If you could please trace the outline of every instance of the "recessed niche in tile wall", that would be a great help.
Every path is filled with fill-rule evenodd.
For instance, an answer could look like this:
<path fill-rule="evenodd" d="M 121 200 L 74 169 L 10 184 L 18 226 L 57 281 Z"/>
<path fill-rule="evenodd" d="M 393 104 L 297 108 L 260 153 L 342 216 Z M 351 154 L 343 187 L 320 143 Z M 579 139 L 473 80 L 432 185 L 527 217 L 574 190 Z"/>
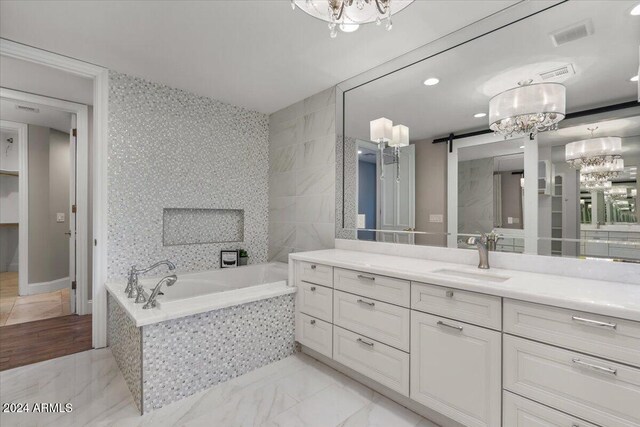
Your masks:
<path fill-rule="evenodd" d="M 211 243 L 234 242 L 242 242 L 244 238 L 244 209 L 208 209 L 186 208 L 164 208 L 163 213 L 163 246 Z"/>

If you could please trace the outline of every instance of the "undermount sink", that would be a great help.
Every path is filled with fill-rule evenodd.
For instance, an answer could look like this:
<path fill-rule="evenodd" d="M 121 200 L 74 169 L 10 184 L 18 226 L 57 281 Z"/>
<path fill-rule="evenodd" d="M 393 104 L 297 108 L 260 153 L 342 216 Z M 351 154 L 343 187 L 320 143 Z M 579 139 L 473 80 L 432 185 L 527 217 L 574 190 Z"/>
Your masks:
<path fill-rule="evenodd" d="M 485 281 L 500 283 L 510 279 L 510 277 L 501 276 L 482 273 L 477 273 L 465 271 L 461 271 L 446 269 L 441 269 L 433 272 L 435 273 L 464 278 Z"/>

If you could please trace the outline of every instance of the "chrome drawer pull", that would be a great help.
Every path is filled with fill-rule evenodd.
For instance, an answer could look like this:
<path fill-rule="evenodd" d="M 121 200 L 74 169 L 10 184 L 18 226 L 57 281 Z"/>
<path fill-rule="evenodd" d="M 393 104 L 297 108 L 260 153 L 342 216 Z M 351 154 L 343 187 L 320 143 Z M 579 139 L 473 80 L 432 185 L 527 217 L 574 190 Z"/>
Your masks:
<path fill-rule="evenodd" d="M 310 266 L 312 270 L 315 270 L 317 266 L 314 264 L 313 264 Z"/>
<path fill-rule="evenodd" d="M 604 367 L 596 365 L 586 362 L 582 361 L 579 359 L 572 359 L 572 362 L 577 365 L 583 366 L 597 371 L 606 373 L 614 375 L 617 375 L 617 370 L 612 368 Z"/>
<path fill-rule="evenodd" d="M 463 330 L 463 327 L 459 326 L 451 325 L 441 321 L 437 321 L 437 325 L 442 326 L 443 326 L 461 331 Z"/>
<path fill-rule="evenodd" d="M 359 279 L 361 279 L 375 281 L 375 277 L 371 276 L 369 276 L 358 274 L 357 277 Z"/>
<path fill-rule="evenodd" d="M 316 291 L 316 287 L 315 286 L 311 286 L 313 287 L 310 287 L 310 289 L 312 292 Z"/>
<path fill-rule="evenodd" d="M 586 325 L 600 327 L 604 327 L 608 328 L 615 329 L 617 328 L 617 324 L 613 323 L 609 323 L 595 320 L 584 318 L 576 316 L 572 316 L 572 320 Z"/>
<path fill-rule="evenodd" d="M 370 302 L 360 299 L 358 299 L 357 302 L 363 304 L 365 304 L 372 307 L 376 305 L 375 304 L 374 302 Z"/>
<path fill-rule="evenodd" d="M 357 338 L 357 342 L 364 344 L 368 346 L 373 347 L 374 345 L 374 343 L 370 342 L 368 342 L 360 338 Z"/>
<path fill-rule="evenodd" d="M 311 325 L 315 325 L 316 321 L 317 320 L 312 319 L 311 321 L 310 319 L 310 323 Z"/>

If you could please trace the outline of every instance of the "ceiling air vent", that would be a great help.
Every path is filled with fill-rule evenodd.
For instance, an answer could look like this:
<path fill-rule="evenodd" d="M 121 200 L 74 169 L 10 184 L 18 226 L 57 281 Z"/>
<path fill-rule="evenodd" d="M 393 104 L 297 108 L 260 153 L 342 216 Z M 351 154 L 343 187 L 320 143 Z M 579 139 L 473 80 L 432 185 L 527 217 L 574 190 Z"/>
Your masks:
<path fill-rule="evenodd" d="M 579 23 L 572 25 L 569 27 L 562 29 L 550 34 L 554 46 L 558 47 L 565 44 L 582 38 L 587 37 L 593 34 L 593 25 L 591 20 L 586 20 Z"/>
<path fill-rule="evenodd" d="M 568 64 L 545 72 L 539 73 L 539 77 L 544 81 L 556 80 L 554 81 L 564 80 L 574 75 L 575 75 L 575 70 L 572 64 Z"/>
<path fill-rule="evenodd" d="M 39 109 L 37 108 L 27 106 L 23 105 L 16 105 L 16 109 L 27 112 L 35 113 L 39 113 Z"/>

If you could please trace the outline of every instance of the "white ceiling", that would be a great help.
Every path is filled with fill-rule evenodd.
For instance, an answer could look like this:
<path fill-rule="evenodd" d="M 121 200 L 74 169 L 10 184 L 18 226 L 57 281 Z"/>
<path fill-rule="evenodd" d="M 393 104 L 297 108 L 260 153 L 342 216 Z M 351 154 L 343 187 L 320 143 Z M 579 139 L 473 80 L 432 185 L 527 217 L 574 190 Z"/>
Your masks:
<path fill-rule="evenodd" d="M 3 0 L 0 4 L 0 36 L 12 40 L 91 62 L 118 71 L 142 77 L 265 113 L 274 112 L 516 3 L 516 0 L 472 1 L 431 1 L 419 0 L 394 17 L 393 31 L 389 32 L 374 25 L 368 25 L 351 34 L 340 33 L 336 39 L 330 39 L 327 25 L 298 10 L 292 12 L 289 0 L 255 1 L 90 1 L 21 1 Z"/>
<path fill-rule="evenodd" d="M 46 127 L 58 130 L 62 132 L 69 133 L 72 123 L 72 114 L 41 105 L 15 101 L 6 99 L 0 99 L 0 117 L 4 120 Z M 39 109 L 38 113 L 15 109 L 17 104 Z"/>
<path fill-rule="evenodd" d="M 628 80 L 638 72 L 638 44 L 640 40 L 640 16 L 632 16 L 628 13 L 638 0 L 628 1 L 570 1 L 427 60 L 346 93 L 346 135 L 362 139 L 368 138 L 370 120 L 385 117 L 409 127 L 412 142 L 488 128 L 488 117 L 474 118 L 474 113 L 488 113 L 489 98 L 501 91 L 516 86 L 518 81 L 536 77 L 537 72 L 551 70 L 562 64 L 573 64 L 577 73 L 561 82 L 567 86 L 567 111 L 571 112 L 638 99 L 638 84 Z M 592 20 L 594 35 L 554 47 L 549 34 L 585 20 Z M 437 77 L 441 82 L 433 87 L 421 84 L 428 77 Z"/>

